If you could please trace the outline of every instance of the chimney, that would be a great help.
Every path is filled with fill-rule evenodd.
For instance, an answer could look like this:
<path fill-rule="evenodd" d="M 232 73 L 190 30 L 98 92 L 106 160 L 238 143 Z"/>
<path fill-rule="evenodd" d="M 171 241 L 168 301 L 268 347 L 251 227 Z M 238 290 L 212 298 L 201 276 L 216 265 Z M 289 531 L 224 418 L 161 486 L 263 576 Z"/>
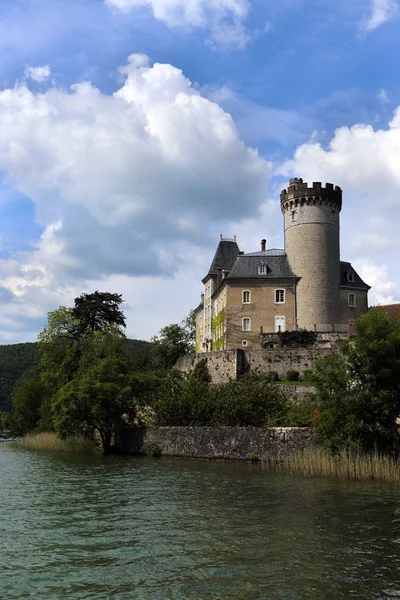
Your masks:
<path fill-rule="evenodd" d="M 238 255 L 242 256 L 240 255 L 244 255 L 244 251 L 240 251 L 239 250 Z"/>
<path fill-rule="evenodd" d="M 217 290 L 221 284 L 222 280 L 222 268 L 218 267 L 217 268 L 217 272 L 216 285 Z"/>
<path fill-rule="evenodd" d="M 261 242 L 261 251 L 265 251 L 266 249 L 266 239 L 262 239 Z"/>

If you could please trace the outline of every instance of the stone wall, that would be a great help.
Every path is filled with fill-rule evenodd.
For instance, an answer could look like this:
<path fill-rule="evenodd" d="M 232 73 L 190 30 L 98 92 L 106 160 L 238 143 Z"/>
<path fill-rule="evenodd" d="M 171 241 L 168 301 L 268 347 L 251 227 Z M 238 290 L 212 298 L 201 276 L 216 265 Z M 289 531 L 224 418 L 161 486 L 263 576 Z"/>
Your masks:
<path fill-rule="evenodd" d="M 260 374 L 272 372 L 277 372 L 281 378 L 285 378 L 287 371 L 293 369 L 299 371 L 301 375 L 308 370 L 313 370 L 315 361 L 319 358 L 332 354 L 333 350 L 330 348 L 316 348 L 301 348 L 291 349 L 285 348 L 263 349 L 261 348 L 245 351 L 246 364 L 248 371 L 256 374 Z"/>
<path fill-rule="evenodd" d="M 244 362 L 243 351 L 239 350 L 228 350 L 223 351 L 186 355 L 180 358 L 176 364 L 176 368 L 183 372 L 190 372 L 200 360 L 205 360 L 211 377 L 212 383 L 224 383 L 230 380 L 236 380 L 238 376 L 244 371 Z"/>
<path fill-rule="evenodd" d="M 235 380 L 241 375 L 249 372 L 259 374 L 277 372 L 281 378 L 285 378 L 288 370 L 293 369 L 298 370 L 301 375 L 307 370 L 313 370 L 316 359 L 332 354 L 336 349 L 328 348 L 313 347 L 308 349 L 301 348 L 293 349 L 279 348 L 267 349 L 261 348 L 245 350 L 240 349 L 183 356 L 176 364 L 176 368 L 184 372 L 191 371 L 200 360 L 205 360 L 211 376 L 212 383 L 224 383 L 230 380 Z"/>
<path fill-rule="evenodd" d="M 312 428 L 266 428 L 244 427 L 231 428 L 191 427 L 152 427 L 143 430 L 133 429 L 127 429 L 120 432 L 117 442 L 117 449 L 121 452 L 127 454 L 136 454 L 141 452 L 144 444 L 150 444 L 160 449 L 162 455 L 198 458 L 215 459 L 249 460 L 251 453 L 261 460 L 283 457 L 287 452 L 314 448 Z"/>

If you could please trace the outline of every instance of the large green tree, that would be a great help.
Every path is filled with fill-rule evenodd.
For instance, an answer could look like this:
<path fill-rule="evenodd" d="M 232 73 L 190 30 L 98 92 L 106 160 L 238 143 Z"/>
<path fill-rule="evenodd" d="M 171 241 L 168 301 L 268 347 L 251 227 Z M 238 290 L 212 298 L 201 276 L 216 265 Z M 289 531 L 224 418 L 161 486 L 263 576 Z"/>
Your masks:
<path fill-rule="evenodd" d="M 388 316 L 382 309 L 375 308 L 356 322 L 355 335 L 342 343 L 340 354 L 328 357 L 318 362 L 316 372 L 317 399 L 320 411 L 317 432 L 320 442 L 335 450 L 344 447 L 357 446 L 365 450 L 374 449 L 385 451 L 399 452 L 400 446 L 399 427 L 397 423 L 400 413 L 400 318 Z"/>
<path fill-rule="evenodd" d="M 119 428 L 128 423 L 132 424 L 136 415 L 136 406 L 129 380 L 129 368 L 128 361 L 120 357 L 109 356 L 102 359 L 59 389 L 53 400 L 52 406 L 56 431 L 63 437 L 77 434 L 90 435 L 96 430 L 100 437 L 104 453 L 110 453 L 112 446 L 113 436 Z"/>
<path fill-rule="evenodd" d="M 122 296 L 123 295 L 97 291 L 90 294 L 83 294 L 75 299 L 75 305 L 72 310 L 72 314 L 79 324 L 79 332 L 81 335 L 88 332 L 93 333 L 97 331 L 106 331 L 113 327 L 122 332 L 122 328 L 125 328 L 126 324 L 124 315 L 119 306 L 123 303 Z"/>

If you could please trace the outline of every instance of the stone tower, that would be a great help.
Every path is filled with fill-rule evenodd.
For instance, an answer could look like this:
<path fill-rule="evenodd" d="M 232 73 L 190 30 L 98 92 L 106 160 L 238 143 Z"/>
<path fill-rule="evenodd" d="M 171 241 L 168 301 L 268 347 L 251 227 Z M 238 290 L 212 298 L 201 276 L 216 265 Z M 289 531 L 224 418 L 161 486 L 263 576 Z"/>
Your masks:
<path fill-rule="evenodd" d="M 314 182 L 310 188 L 301 178 L 291 178 L 288 187 L 280 193 L 281 207 L 284 218 L 285 249 L 291 269 L 300 278 L 297 288 L 297 327 L 313 330 L 315 326 L 329 330 L 331 325 L 340 323 L 340 299 L 339 294 L 340 266 L 339 217 L 342 204 L 342 189 L 327 182 L 324 188 L 320 182 Z"/>

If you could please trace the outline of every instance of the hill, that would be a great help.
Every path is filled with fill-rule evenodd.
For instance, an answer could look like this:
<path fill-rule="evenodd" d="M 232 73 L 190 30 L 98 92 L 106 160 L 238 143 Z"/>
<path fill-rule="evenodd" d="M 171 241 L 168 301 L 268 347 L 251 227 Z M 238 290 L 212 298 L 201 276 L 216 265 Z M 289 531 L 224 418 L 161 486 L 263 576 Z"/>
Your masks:
<path fill-rule="evenodd" d="M 11 396 L 14 385 L 24 372 L 28 370 L 36 364 L 38 360 L 37 353 L 37 342 L 32 343 L 24 343 L 5 345 L 0 345 L 0 411 L 11 411 L 12 407 L 11 400 Z M 154 352 L 154 344 L 143 340 L 134 340 L 128 339 L 127 344 L 131 358 L 132 370 L 137 371 L 148 371 L 157 370 L 157 364 Z"/>

